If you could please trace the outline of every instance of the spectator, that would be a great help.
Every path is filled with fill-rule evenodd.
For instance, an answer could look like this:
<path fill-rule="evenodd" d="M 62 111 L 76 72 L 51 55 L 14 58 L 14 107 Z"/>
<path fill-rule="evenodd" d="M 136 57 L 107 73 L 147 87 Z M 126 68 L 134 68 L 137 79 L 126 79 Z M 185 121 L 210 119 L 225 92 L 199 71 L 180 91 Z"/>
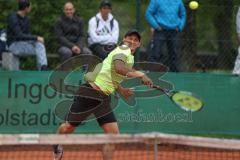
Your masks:
<path fill-rule="evenodd" d="M 233 74 L 238 75 L 240 75 L 240 46 L 238 48 L 238 55 L 235 61 L 235 65 L 233 70 Z M 238 37 L 238 41 L 240 45 L 240 7 L 239 6 L 238 11 L 236 18 L 236 25 Z"/>
<path fill-rule="evenodd" d="M 88 54 L 89 53 L 88 49 L 83 47 L 84 38 L 83 27 L 83 20 L 75 14 L 75 10 L 74 6 L 72 2 L 66 2 L 64 6 L 64 15 L 63 15 L 58 19 L 56 24 L 55 27 L 55 32 L 60 45 L 58 52 L 60 57 L 60 61 L 63 62 L 73 56 L 78 55 L 82 53 Z"/>
<path fill-rule="evenodd" d="M 9 47 L 9 49 L 14 55 L 19 56 L 25 56 L 36 55 L 38 68 L 40 70 L 47 70 L 47 63 L 46 50 L 44 44 L 44 38 L 40 36 L 32 35 L 29 31 L 29 21 L 27 15 L 31 10 L 31 4 L 29 0 L 19 0 L 18 5 L 19 8 L 17 12 L 11 12 L 9 16 L 8 17 L 7 38 L 7 43 Z"/>
<path fill-rule="evenodd" d="M 177 56 L 176 52 L 177 42 L 177 34 L 181 31 L 183 30 L 185 24 L 186 18 L 186 12 L 182 0 L 168 1 L 163 1 L 151 0 L 145 14 L 147 20 L 150 25 L 154 30 L 153 39 L 153 47 L 151 53 L 148 57 L 149 61 L 156 62 L 160 62 L 164 59 L 163 58 L 162 48 L 165 43 L 167 44 L 169 66 L 171 71 L 178 71 L 176 62 Z"/>
<path fill-rule="evenodd" d="M 6 30 L 2 29 L 1 31 L 0 29 L 0 60 L 2 60 L 2 54 L 6 49 Z"/>
<path fill-rule="evenodd" d="M 89 36 L 88 41 L 90 48 L 94 54 L 98 56 L 103 59 L 107 57 L 108 53 L 112 51 L 115 48 L 118 41 L 119 35 L 119 28 L 117 20 L 115 19 L 111 13 L 112 7 L 111 3 L 107 0 L 103 0 L 100 4 L 100 11 L 95 16 L 90 19 L 88 26 L 88 34 Z"/>
<path fill-rule="evenodd" d="M 152 28 L 150 28 L 150 40 L 147 46 L 146 51 L 147 54 L 145 59 L 147 59 L 147 55 L 148 57 L 150 52 L 151 54 L 153 47 L 153 39 L 154 29 Z"/>

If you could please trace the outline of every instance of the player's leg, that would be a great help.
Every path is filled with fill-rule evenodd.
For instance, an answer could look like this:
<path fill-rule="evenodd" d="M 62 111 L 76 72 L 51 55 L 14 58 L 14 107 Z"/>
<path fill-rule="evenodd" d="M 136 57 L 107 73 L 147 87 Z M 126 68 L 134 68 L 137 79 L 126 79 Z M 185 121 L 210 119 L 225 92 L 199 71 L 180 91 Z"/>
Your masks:
<path fill-rule="evenodd" d="M 67 122 L 62 123 L 59 127 L 57 131 L 58 134 L 68 134 L 73 133 L 76 127 L 76 126 L 66 121 Z M 58 145 L 53 145 L 53 154 L 54 160 L 61 160 L 63 155 L 63 148 L 62 146 L 57 144 Z"/>
<path fill-rule="evenodd" d="M 118 134 L 119 132 L 118 124 L 114 114 L 113 111 L 114 106 L 111 106 L 111 96 L 105 97 L 103 103 L 99 107 L 94 113 L 94 114 L 97 119 L 99 125 L 103 130 L 106 134 Z M 115 148 L 114 144 L 105 144 L 104 146 L 103 144 L 102 152 L 103 160 L 112 160 L 113 158 Z"/>
<path fill-rule="evenodd" d="M 113 123 L 108 123 L 104 124 L 101 126 L 104 132 L 104 133 L 109 134 L 119 134 L 119 130 L 117 122 L 111 122 Z"/>
<path fill-rule="evenodd" d="M 97 119 L 98 122 L 100 127 L 101 127 L 106 134 L 118 134 L 119 132 L 119 130 L 116 118 L 113 112 L 113 106 L 111 106 L 111 96 L 108 96 L 110 97 L 105 98 L 102 104 L 94 114 Z M 102 152 L 103 160 L 112 160 L 113 158 L 115 148 L 114 144 L 105 144 L 104 146 L 103 144 Z"/>
<path fill-rule="evenodd" d="M 115 145 L 113 144 L 104 144 L 102 150 L 103 160 L 112 160 L 114 155 Z M 117 134 L 119 133 L 119 129 L 117 123 L 118 122 L 113 122 L 109 123 L 106 123 L 101 126 L 105 133 L 108 134 Z"/>
<path fill-rule="evenodd" d="M 117 125 L 116 119 L 113 112 L 110 113 L 102 117 L 97 119 L 98 122 L 102 129 L 103 129 L 104 133 L 109 134 L 118 134 L 119 132 L 118 123 Z M 112 160 L 113 158 L 115 148 L 114 144 L 105 144 L 104 146 L 103 144 L 102 152 L 103 160 Z"/>
<path fill-rule="evenodd" d="M 59 127 L 57 131 L 58 134 L 68 134 L 73 133 L 76 127 L 77 126 L 73 125 L 70 123 L 66 121 L 67 122 L 62 123 Z M 61 160 L 63 155 L 63 147 L 61 145 L 57 144 L 55 145 L 53 145 L 53 156 L 54 160 Z"/>
<path fill-rule="evenodd" d="M 68 134 L 73 133 L 76 127 L 77 126 L 70 124 L 72 123 L 66 122 L 64 123 L 62 123 L 58 129 L 57 133 L 60 134 Z"/>
<path fill-rule="evenodd" d="M 111 96 L 107 96 L 109 97 L 104 98 L 103 102 L 101 104 L 94 112 L 94 114 L 97 119 L 97 121 L 99 125 L 107 135 L 109 133 L 112 134 L 118 134 L 119 132 L 119 130 L 116 118 L 113 112 L 114 106 L 111 106 Z"/>
<path fill-rule="evenodd" d="M 58 129 L 58 133 L 61 134 L 68 134 L 73 133 L 76 127 L 82 123 L 82 121 L 86 120 L 87 117 L 91 114 L 92 114 L 92 108 L 94 108 L 100 104 L 101 102 L 101 101 L 85 97 L 82 95 L 83 96 L 78 95 L 80 96 L 75 96 L 74 99 L 73 104 L 70 106 L 69 111 L 66 116 L 66 122 L 60 125 L 60 126 Z M 54 160 L 61 160 L 63 153 L 63 149 L 61 145 L 55 145 L 53 146 Z M 85 85 L 85 87 L 90 87 L 87 85 Z M 80 94 L 80 93 L 81 92 L 77 93 Z M 84 88 L 79 88 L 82 89 Z"/>

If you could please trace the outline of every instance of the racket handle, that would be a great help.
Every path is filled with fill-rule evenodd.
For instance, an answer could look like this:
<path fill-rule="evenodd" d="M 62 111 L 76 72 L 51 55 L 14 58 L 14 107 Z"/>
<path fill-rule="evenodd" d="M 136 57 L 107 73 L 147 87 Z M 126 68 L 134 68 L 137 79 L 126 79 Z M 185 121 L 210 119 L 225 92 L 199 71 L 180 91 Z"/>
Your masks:
<path fill-rule="evenodd" d="M 152 88 L 159 89 L 161 89 L 160 86 L 154 85 L 153 84 Z"/>
<path fill-rule="evenodd" d="M 161 87 L 157 85 L 153 85 L 152 88 L 154 88 L 163 92 L 168 96 L 171 96 L 170 90 L 163 88 L 161 88 Z"/>
<path fill-rule="evenodd" d="M 151 87 L 165 92 L 166 90 L 157 85 L 154 85 Z"/>

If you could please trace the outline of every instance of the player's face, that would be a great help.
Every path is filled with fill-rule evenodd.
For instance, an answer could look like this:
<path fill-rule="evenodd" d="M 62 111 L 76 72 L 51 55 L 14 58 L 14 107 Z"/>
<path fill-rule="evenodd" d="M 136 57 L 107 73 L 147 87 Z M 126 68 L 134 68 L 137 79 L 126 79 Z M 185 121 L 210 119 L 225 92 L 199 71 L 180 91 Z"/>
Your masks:
<path fill-rule="evenodd" d="M 72 18 L 74 14 L 75 10 L 73 4 L 71 3 L 66 3 L 64 7 L 64 12 L 67 17 Z"/>
<path fill-rule="evenodd" d="M 104 20 L 107 20 L 108 18 L 109 13 L 111 12 L 111 8 L 108 6 L 103 6 L 100 10 L 101 15 Z"/>
<path fill-rule="evenodd" d="M 130 48 L 132 53 L 134 53 L 135 52 L 137 48 L 139 48 L 141 44 L 140 40 L 139 40 L 137 35 L 135 34 L 131 34 L 133 35 L 130 35 L 124 38 L 123 43 L 124 41 L 124 44 L 128 45 Z"/>

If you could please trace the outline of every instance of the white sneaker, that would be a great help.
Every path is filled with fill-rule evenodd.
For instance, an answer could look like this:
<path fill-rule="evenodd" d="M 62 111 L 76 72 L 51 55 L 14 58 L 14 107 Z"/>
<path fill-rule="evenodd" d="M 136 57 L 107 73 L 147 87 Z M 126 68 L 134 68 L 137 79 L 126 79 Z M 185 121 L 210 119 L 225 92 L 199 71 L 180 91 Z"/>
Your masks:
<path fill-rule="evenodd" d="M 63 155 L 63 147 L 60 145 L 53 145 L 53 156 L 54 160 L 61 160 Z"/>

